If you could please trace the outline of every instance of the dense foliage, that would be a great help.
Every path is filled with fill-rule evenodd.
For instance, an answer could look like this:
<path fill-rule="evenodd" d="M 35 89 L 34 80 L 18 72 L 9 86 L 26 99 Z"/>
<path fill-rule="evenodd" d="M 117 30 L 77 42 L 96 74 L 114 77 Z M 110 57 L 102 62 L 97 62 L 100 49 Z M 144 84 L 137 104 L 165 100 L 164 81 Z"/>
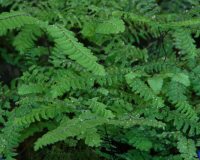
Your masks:
<path fill-rule="evenodd" d="M 24 160 L 94 160 L 99 159 L 114 160 L 194 160 L 198 158 L 196 152 L 200 144 L 200 65 L 200 4 L 199 0 L 66 0 L 34 0 L 30 1 L 20 0 L 0 0 L 0 78 L 1 82 L 0 93 L 0 157 L 7 160 L 19 159 Z"/>

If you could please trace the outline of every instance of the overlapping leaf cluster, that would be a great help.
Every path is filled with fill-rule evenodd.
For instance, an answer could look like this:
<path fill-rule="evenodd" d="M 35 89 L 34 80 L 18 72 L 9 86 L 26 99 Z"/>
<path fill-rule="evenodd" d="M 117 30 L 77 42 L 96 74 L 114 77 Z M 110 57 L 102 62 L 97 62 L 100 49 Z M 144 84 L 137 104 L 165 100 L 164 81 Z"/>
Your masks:
<path fill-rule="evenodd" d="M 8 81 L 1 78 L 0 101 L 0 155 L 7 160 L 15 159 L 22 156 L 20 148 L 29 141 L 29 150 L 34 149 L 33 159 L 85 159 L 89 159 L 86 154 L 94 155 L 93 160 L 99 157 L 107 159 L 130 160 L 191 160 L 196 159 L 196 151 L 199 147 L 200 125 L 199 119 L 200 115 L 200 84 L 200 63 L 199 46 L 200 5 L 198 0 L 169 1 L 159 0 L 100 0 L 62 0 L 26 1 L 2 0 L 0 4 L 0 39 L 6 42 L 0 44 L 2 67 L 9 69 L 0 71 L 0 75 L 10 72 L 14 74 L 17 68 L 17 74 Z M 85 153 L 70 154 L 65 151 L 74 147 L 79 150 L 80 145 L 85 147 Z"/>

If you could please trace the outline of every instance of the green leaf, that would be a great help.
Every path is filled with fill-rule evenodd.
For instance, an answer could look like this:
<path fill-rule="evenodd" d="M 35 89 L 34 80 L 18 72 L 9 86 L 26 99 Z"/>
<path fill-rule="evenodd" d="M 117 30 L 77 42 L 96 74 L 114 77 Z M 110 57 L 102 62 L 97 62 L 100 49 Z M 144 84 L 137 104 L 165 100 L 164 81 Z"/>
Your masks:
<path fill-rule="evenodd" d="M 125 28 L 124 23 L 121 19 L 113 18 L 108 20 L 101 22 L 103 23 L 98 23 L 96 27 L 96 33 L 105 34 L 116 34 L 120 32 L 124 32 Z"/>
<path fill-rule="evenodd" d="M 147 80 L 149 85 L 156 94 L 157 94 L 161 91 L 163 84 L 163 78 L 158 76 L 157 76 L 150 78 Z"/>
<path fill-rule="evenodd" d="M 95 34 L 95 30 L 96 26 L 95 28 L 95 23 L 91 22 L 86 22 L 83 27 L 83 28 L 81 32 L 85 37 L 90 37 L 94 35 Z"/>
<path fill-rule="evenodd" d="M 181 158 L 182 157 L 186 160 L 195 160 L 196 158 L 195 159 L 196 155 L 196 151 L 195 153 L 196 149 L 195 144 L 193 140 L 191 139 L 186 139 L 186 138 L 181 136 L 181 137 L 178 138 L 178 141 L 177 146 L 181 154 Z"/>
<path fill-rule="evenodd" d="M 19 87 L 18 88 L 18 94 L 21 95 L 31 94 L 34 93 L 34 94 L 37 93 L 42 93 L 44 90 L 45 89 L 44 86 L 43 86 L 39 84 L 30 84 L 28 85 L 24 84 Z"/>
<path fill-rule="evenodd" d="M 148 138 L 144 137 L 137 137 L 135 134 L 134 137 L 133 137 L 129 140 L 129 144 L 133 145 L 134 146 L 138 149 L 139 149 L 143 151 L 148 151 L 152 148 L 153 144 L 152 143 Z"/>
<path fill-rule="evenodd" d="M 97 133 L 96 129 L 92 128 L 94 129 L 88 129 L 85 134 L 85 143 L 92 147 L 99 147 L 101 143 L 100 135 Z"/>
<path fill-rule="evenodd" d="M 172 78 L 172 80 L 177 82 L 181 83 L 186 86 L 186 87 L 190 85 L 190 83 L 189 76 L 183 73 L 177 73 L 179 74 L 175 74 Z"/>
<path fill-rule="evenodd" d="M 125 77 L 127 81 L 130 80 L 135 79 L 133 78 L 138 78 L 144 76 L 148 76 L 145 72 L 138 70 L 139 71 L 131 72 L 125 75 Z"/>
<path fill-rule="evenodd" d="M 197 55 L 197 49 L 195 44 L 195 40 L 193 39 L 191 34 L 189 30 L 183 29 L 179 29 L 175 31 L 173 35 L 174 36 L 175 46 L 179 49 L 182 54 L 185 54 L 187 59 L 192 59 L 196 57 Z"/>

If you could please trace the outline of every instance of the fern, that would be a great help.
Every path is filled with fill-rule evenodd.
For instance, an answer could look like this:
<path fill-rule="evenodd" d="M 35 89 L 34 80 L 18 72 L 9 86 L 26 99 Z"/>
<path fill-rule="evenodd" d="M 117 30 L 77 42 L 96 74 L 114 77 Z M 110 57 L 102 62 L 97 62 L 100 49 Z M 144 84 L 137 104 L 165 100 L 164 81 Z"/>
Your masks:
<path fill-rule="evenodd" d="M 102 117 L 109 118 L 114 118 L 114 114 L 109 110 L 105 109 L 108 107 L 104 104 L 99 102 L 95 99 L 92 99 L 89 103 L 90 107 L 94 113 Z"/>
<path fill-rule="evenodd" d="M 92 117 L 94 116 L 88 112 L 86 112 L 86 113 L 79 117 L 71 120 L 69 119 L 64 119 L 59 127 L 52 131 L 51 131 L 45 135 L 36 142 L 35 147 L 36 150 L 42 147 L 42 146 L 46 146 L 47 144 L 51 144 L 65 139 L 69 137 L 72 137 L 80 135 L 81 136 L 85 137 L 84 135 L 87 133 L 91 133 L 90 132 L 89 130 L 94 127 L 102 124 L 106 121 L 105 120 L 99 117 L 99 118 Z M 93 142 L 94 144 L 90 143 L 93 145 L 100 145 L 100 141 L 98 139 L 100 138 L 94 138 L 98 141 L 97 142 Z M 86 139 L 87 139 L 87 135 L 86 134 Z M 91 140 L 94 141 L 94 139 Z M 60 136 L 57 136 L 58 135 Z"/>
<path fill-rule="evenodd" d="M 71 90 L 72 88 L 73 90 L 80 89 L 85 89 L 91 86 L 94 82 L 94 81 L 91 76 L 91 75 L 88 74 L 88 79 L 83 78 L 82 76 L 78 75 L 72 71 L 58 70 L 54 77 L 56 77 L 53 79 L 55 79 L 51 88 L 50 94 L 51 94 L 53 98 L 60 96 L 61 96 L 66 92 Z"/>
<path fill-rule="evenodd" d="M 175 43 L 175 46 L 179 49 L 181 49 L 181 53 L 185 55 L 186 55 L 187 58 L 195 58 L 197 55 L 197 50 L 194 44 L 194 40 L 192 38 L 190 34 L 187 30 L 180 29 L 180 30 L 175 31 L 174 36 L 173 34 L 175 41 L 174 39 Z"/>
<path fill-rule="evenodd" d="M 61 106 L 57 107 L 53 106 L 46 106 L 48 107 L 44 106 L 46 107 L 41 107 L 38 109 L 34 109 L 29 113 L 24 116 L 15 118 L 15 120 L 14 120 L 17 126 L 18 125 L 22 125 L 22 126 L 26 124 L 30 124 L 36 121 L 41 121 L 41 119 L 45 119 L 46 120 L 51 119 L 55 117 L 60 114 L 64 113 L 68 113 L 72 110 L 70 108 L 65 106 L 66 107 Z"/>
<path fill-rule="evenodd" d="M 147 138 L 147 135 L 142 135 L 144 136 L 140 137 L 141 136 L 141 132 L 128 131 L 130 132 L 127 132 L 126 139 L 127 137 L 128 141 L 129 144 L 134 146 L 138 149 L 142 151 L 149 151 L 152 147 L 153 145 L 151 140 L 148 136 Z M 136 135 L 134 137 L 130 137 L 132 136 L 132 132 Z"/>
<path fill-rule="evenodd" d="M 153 105 L 156 105 L 153 107 L 160 108 L 164 107 L 163 100 L 159 97 L 157 97 L 149 87 L 144 84 L 141 80 L 137 79 L 137 78 L 132 80 L 131 82 L 131 79 L 129 77 L 133 76 L 130 74 L 127 75 L 127 80 L 128 84 L 132 87 L 132 91 L 134 91 L 137 95 L 138 93 L 140 97 L 144 99 L 144 101 L 151 101 Z"/>
<path fill-rule="evenodd" d="M 47 29 L 48 33 L 55 39 L 55 42 L 57 47 L 56 51 L 62 50 L 73 60 L 77 60 L 77 62 L 81 65 L 94 72 L 94 73 L 98 72 L 98 74 L 103 75 L 105 74 L 104 71 L 103 67 L 96 63 L 97 58 L 96 57 L 92 55 L 91 51 L 88 49 L 83 47 L 82 44 L 78 43 L 76 38 L 74 38 L 71 32 L 64 29 L 63 27 L 59 26 L 51 25 L 49 26 L 28 15 L 24 13 L 16 12 L 12 12 L 14 13 L 5 13 L 0 17 L 1 23 L 2 21 L 0 28 L 2 29 L 2 33 L 3 33 L 10 29 L 10 30 L 21 27 L 24 25 L 38 23 L 39 27 L 41 27 L 45 29 Z M 69 42 L 67 46 L 64 45 L 63 42 Z"/>
<path fill-rule="evenodd" d="M 84 25 L 82 32 L 85 36 L 91 36 L 95 34 L 116 34 L 120 32 L 124 32 L 125 28 L 124 23 L 121 19 L 113 18 L 106 20 L 100 20 L 92 22 L 86 22 Z"/>
<path fill-rule="evenodd" d="M 174 104 L 176 105 L 174 106 L 178 108 L 176 109 L 180 112 L 184 113 L 188 118 L 192 120 L 196 120 L 198 119 L 196 114 L 191 105 L 189 103 L 188 105 L 187 99 L 184 94 L 186 91 L 184 86 L 181 86 L 181 84 L 172 82 L 169 86 L 168 95 L 170 101 Z"/>
<path fill-rule="evenodd" d="M 34 41 L 36 41 L 38 37 L 42 35 L 42 32 L 40 28 L 34 25 L 30 25 L 29 27 L 25 27 L 17 36 L 14 41 L 13 44 L 17 50 L 21 53 L 24 53 L 29 50 L 29 49 L 34 48 Z M 28 39 L 25 39 L 26 38 Z"/>
<path fill-rule="evenodd" d="M 196 159 L 195 156 L 196 158 L 195 146 L 194 141 L 190 140 L 192 139 L 187 139 L 184 137 L 179 137 L 178 146 L 179 149 L 181 153 L 181 156 L 185 159 L 189 159 L 193 160 L 191 159 Z"/>
<path fill-rule="evenodd" d="M 49 28 L 47 29 L 51 36 L 55 39 L 56 47 L 56 52 L 60 52 L 61 49 L 63 53 L 68 55 L 70 59 L 75 60 L 81 65 L 88 69 L 89 70 L 99 74 L 100 75 L 104 75 L 105 73 L 103 67 L 96 63 L 97 58 L 96 57 L 92 55 L 91 51 L 88 49 L 83 47 L 82 44 L 78 43 L 76 38 L 74 38 L 71 32 L 67 31 L 63 28 L 59 26 L 60 27 L 54 26 L 49 26 Z M 64 44 L 66 43 L 67 45 Z"/>
<path fill-rule="evenodd" d="M 115 18 L 113 18 L 106 21 L 102 21 L 104 22 L 97 24 L 95 31 L 96 33 L 105 34 L 117 33 L 122 32 L 126 29 L 125 28 L 124 24 L 122 20 Z"/>
<path fill-rule="evenodd" d="M 121 1 L 115 0 L 64 0 L 56 1 L 52 0 L 34 1 L 29 2 L 21 0 L 5 0 L 0 2 L 0 51 L 1 55 L 0 64 L 0 157 L 6 160 L 23 159 L 54 159 L 68 159 L 87 160 L 91 159 L 162 160 L 191 160 L 197 158 L 198 142 L 200 133 L 199 120 L 200 113 L 199 58 L 199 6 L 199 0 L 166 1 L 162 0 L 125 0 Z"/>
<path fill-rule="evenodd" d="M 3 35 L 1 34 L 6 34 L 7 31 L 10 30 L 17 28 L 19 28 L 25 25 L 26 24 L 32 24 L 37 23 L 37 19 L 36 19 L 32 17 L 28 14 L 21 12 L 12 12 L 10 13 L 2 13 L 0 17 L 1 24 L 0 26 L 1 30 L 0 34 Z"/>
<path fill-rule="evenodd" d="M 134 3 L 132 4 L 139 13 L 149 16 L 153 16 L 154 15 L 160 11 L 160 8 L 157 4 L 155 0 L 151 0 L 147 2 L 148 1 L 144 0 L 141 1 L 136 0 L 132 2 Z"/>

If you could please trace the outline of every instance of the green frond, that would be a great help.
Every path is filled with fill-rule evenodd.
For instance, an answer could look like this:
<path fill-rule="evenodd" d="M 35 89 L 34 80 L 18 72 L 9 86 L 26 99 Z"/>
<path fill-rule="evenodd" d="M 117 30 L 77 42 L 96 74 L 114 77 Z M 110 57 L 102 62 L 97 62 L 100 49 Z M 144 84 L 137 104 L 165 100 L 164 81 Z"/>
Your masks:
<path fill-rule="evenodd" d="M 197 95 L 200 95 L 200 83 L 199 85 L 200 75 L 199 77 L 200 73 L 200 66 L 198 66 L 193 69 L 191 75 L 190 73 L 191 85 L 193 89 Z"/>
<path fill-rule="evenodd" d="M 21 126 L 25 125 L 30 124 L 37 121 L 41 121 L 41 119 L 45 119 L 46 120 L 51 119 L 57 116 L 62 114 L 63 113 L 69 113 L 72 109 L 69 104 L 69 106 L 54 106 L 48 105 L 50 106 L 42 106 L 44 107 L 40 106 L 37 110 L 37 107 L 36 109 L 32 109 L 30 112 L 23 116 L 15 118 L 15 124 Z"/>
<path fill-rule="evenodd" d="M 178 29 L 174 32 L 173 36 L 174 38 L 174 42 L 177 49 L 180 49 L 181 53 L 182 54 L 186 56 L 186 58 L 195 58 L 197 55 L 197 51 L 196 47 L 194 43 L 194 39 L 191 37 L 191 33 L 188 30 L 184 29 Z"/>
<path fill-rule="evenodd" d="M 159 97 L 155 95 L 155 94 L 144 82 L 137 78 L 131 78 L 132 74 L 131 73 L 127 75 L 126 74 L 126 78 L 127 82 L 130 86 L 133 92 L 137 94 L 145 101 L 151 101 L 152 105 L 156 108 L 160 108 L 164 107 L 164 103 L 162 99 Z"/>
<path fill-rule="evenodd" d="M 41 84 L 32 83 L 28 84 L 24 84 L 18 87 L 18 94 L 21 95 L 32 94 L 36 94 L 43 93 L 43 92 L 45 89 L 43 85 Z"/>
<path fill-rule="evenodd" d="M 127 66 L 134 62 L 141 61 L 147 62 L 148 58 L 148 53 L 146 49 L 140 49 L 136 47 L 135 46 L 122 44 L 117 47 L 116 48 L 116 43 L 114 43 L 114 47 L 115 47 L 113 50 L 112 46 L 106 48 L 106 52 L 109 53 L 108 58 L 108 60 L 113 61 L 115 62 L 113 63 L 122 63 L 123 66 Z M 124 54 L 121 54 L 122 53 Z"/>
<path fill-rule="evenodd" d="M 20 132 L 22 129 L 23 128 L 13 125 L 14 124 L 12 120 L 6 123 L 6 127 L 1 131 L 0 136 L 0 142 L 1 144 L 0 149 L 0 153 L 2 153 L 6 155 L 7 159 L 14 160 L 14 158 L 13 157 L 17 155 L 16 151 L 14 150 L 13 149 L 18 146 L 18 145 L 20 142 Z"/>
<path fill-rule="evenodd" d="M 22 27 L 23 26 L 26 24 L 35 24 L 39 21 L 37 19 L 33 17 L 28 14 L 23 12 L 16 11 L 14 12 L 15 11 L 8 13 L 1 13 L 0 16 L 0 35 L 4 34 L 9 30 L 11 30 Z"/>
<path fill-rule="evenodd" d="M 167 121 L 173 121 L 173 123 L 177 130 L 181 130 L 185 133 L 189 133 L 189 135 L 192 135 L 199 134 L 200 132 L 199 122 L 198 122 L 194 119 L 189 118 L 183 114 L 176 110 L 174 111 L 169 112 L 167 119 Z"/>
<path fill-rule="evenodd" d="M 49 121 L 47 122 L 40 122 L 36 124 L 33 124 L 31 125 L 22 132 L 20 138 L 20 142 L 22 142 L 31 136 L 32 136 L 36 133 L 42 132 L 45 128 L 46 129 L 51 130 L 56 128 L 56 123 L 54 122 Z"/>
<path fill-rule="evenodd" d="M 173 22 L 163 25 L 163 27 L 169 28 L 184 27 L 197 27 L 200 23 L 200 19 L 198 18 L 191 18 L 193 19 L 178 21 Z"/>
<path fill-rule="evenodd" d="M 123 15 L 124 15 L 125 18 L 130 20 L 130 21 L 134 23 L 138 24 L 142 25 L 140 24 L 145 24 L 154 26 L 156 23 L 152 21 L 153 20 L 144 16 L 139 15 L 129 12 L 118 12 L 121 13 Z"/>
<path fill-rule="evenodd" d="M 107 20 L 101 20 L 100 18 L 100 20 L 85 22 L 85 23 L 83 27 L 82 34 L 87 37 L 88 35 L 89 37 L 94 35 L 95 34 L 119 34 L 117 33 L 123 32 L 125 31 L 125 27 L 124 22 L 120 19 L 116 18 L 112 18 Z"/>
<path fill-rule="evenodd" d="M 165 124 L 165 123 L 152 119 L 147 118 L 127 117 L 125 116 L 118 120 L 114 120 L 114 119 L 108 121 L 107 123 L 115 126 L 119 126 L 128 129 L 126 128 L 130 128 L 134 126 L 145 126 L 157 128 L 161 128 L 164 129 L 166 125 Z"/>
<path fill-rule="evenodd" d="M 135 10 L 132 11 L 137 12 L 143 15 L 150 16 L 154 16 L 158 13 L 160 12 L 160 7 L 158 5 L 156 0 L 135 0 L 129 5 L 133 5 L 131 6 L 134 7 Z"/>
<path fill-rule="evenodd" d="M 200 51 L 199 46 L 200 32 L 199 28 L 200 20 L 200 0 L 194 0 L 111 0 L 62 0 L 58 1 L 52 0 L 35 1 L 13 0 L 0 0 L 0 7 L 0 96 L 0 159 L 8 160 L 21 159 L 37 160 L 41 159 L 46 160 L 74 159 L 78 160 L 111 159 L 122 160 L 196 160 L 199 148 L 200 124 L 199 120 L 200 114 Z"/>
<path fill-rule="evenodd" d="M 87 74 L 87 72 L 84 72 L 85 76 L 86 77 L 76 74 L 75 72 L 68 70 L 57 70 L 54 76 L 54 81 L 53 79 L 52 85 L 50 89 L 50 94 L 51 94 L 53 98 L 55 98 L 59 96 L 61 96 L 65 93 L 71 90 L 78 90 L 90 88 L 92 85 L 93 87 L 94 79 L 90 76 L 92 75 Z"/>
<path fill-rule="evenodd" d="M 117 86 L 121 84 L 123 82 L 125 82 L 124 75 L 127 74 L 128 70 L 129 71 L 131 70 L 122 68 L 114 67 L 109 67 L 111 68 L 107 68 L 106 72 L 107 72 L 106 76 L 100 76 L 96 77 L 96 82 L 100 84 L 102 86 L 106 85 L 113 86 Z"/>
<path fill-rule="evenodd" d="M 104 104 L 100 102 L 99 102 L 94 98 L 90 100 L 89 103 L 90 106 L 89 106 L 94 113 L 101 117 L 109 118 L 113 118 L 116 116 L 112 113 L 113 112 L 107 109 L 109 107 Z"/>
<path fill-rule="evenodd" d="M 93 56 L 91 51 L 83 46 L 81 43 L 77 42 L 77 39 L 73 36 L 72 32 L 71 32 L 60 26 L 59 26 L 52 25 L 47 28 L 49 34 L 53 37 L 56 44 L 56 53 L 61 52 L 61 53 L 66 55 L 69 56 L 70 59 L 74 60 L 81 65 L 90 71 L 91 71 L 95 74 L 100 75 L 105 75 L 105 72 L 103 67 L 96 62 L 97 60 L 98 59 L 94 56 Z"/>
<path fill-rule="evenodd" d="M 42 35 L 42 32 L 40 28 L 36 25 L 29 25 L 23 28 L 22 29 L 20 33 L 15 37 L 13 44 L 15 47 L 19 52 L 24 54 L 26 51 L 34 47 L 35 43 L 35 41 L 36 41 L 38 37 Z"/>
<path fill-rule="evenodd" d="M 194 141 L 192 139 L 188 139 L 182 136 L 181 135 L 178 139 L 178 143 L 176 144 L 179 146 L 177 146 L 181 154 L 181 157 L 185 159 L 186 160 L 195 160 L 196 158 L 196 153 L 195 151 L 196 149 Z"/>
<path fill-rule="evenodd" d="M 185 114 L 185 116 L 192 120 L 198 120 L 198 117 L 194 109 L 193 110 L 193 106 L 189 104 L 186 95 L 185 97 L 186 91 L 186 90 L 185 86 L 184 86 L 179 83 L 175 82 L 171 82 L 169 85 L 167 92 L 167 97 L 168 95 L 169 100 L 174 106 L 177 110 L 178 111 L 182 113 L 183 114 Z"/>
<path fill-rule="evenodd" d="M 126 133 L 126 137 L 128 142 L 131 146 L 133 146 L 142 151 L 148 151 L 153 147 L 153 143 L 150 136 L 149 136 L 144 133 L 141 133 L 143 132 L 139 130 L 139 131 L 130 130 L 130 131 Z M 135 136 L 133 137 L 132 135 L 134 134 Z"/>
<path fill-rule="evenodd" d="M 96 33 L 105 34 L 111 34 L 115 33 L 124 32 L 125 28 L 124 23 L 121 19 L 114 18 L 110 18 L 112 19 L 102 21 L 102 22 L 97 23 L 95 31 Z"/>
<path fill-rule="evenodd" d="M 90 135 L 91 128 L 95 128 L 97 126 L 101 125 L 107 121 L 106 119 L 100 117 L 96 117 L 92 114 L 90 112 L 86 112 L 77 118 L 72 119 L 64 118 L 59 127 L 53 130 L 48 132 L 36 141 L 34 149 L 37 150 L 49 144 L 52 144 L 56 142 L 64 140 L 69 137 L 73 137 L 77 136 L 83 138 L 87 138 L 86 142 L 92 145 L 99 145 L 100 141 L 99 138 L 95 137 L 91 139 L 90 138 L 88 139 L 86 135 L 88 132 Z M 92 142 L 95 140 L 97 140 L 97 142 Z M 92 140 L 91 142 L 89 141 L 88 140 Z"/>
<path fill-rule="evenodd" d="M 84 133 L 84 134 L 80 136 L 80 138 L 85 137 L 85 144 L 86 144 L 91 147 L 99 147 L 99 145 L 100 145 L 102 141 L 100 136 L 101 135 L 97 133 L 97 129 L 93 128 L 89 129 Z"/>
<path fill-rule="evenodd" d="M 148 62 L 150 63 L 143 65 L 145 66 L 140 66 L 137 68 L 145 70 L 147 73 L 154 73 L 165 72 L 169 70 L 172 71 L 176 70 L 176 67 L 174 63 L 173 62 L 167 63 L 169 62 L 152 61 L 154 62 Z"/>
<path fill-rule="evenodd" d="M 56 44 L 56 48 L 57 52 L 61 52 L 59 51 L 62 50 L 63 54 L 68 55 L 70 59 L 74 60 L 81 65 L 90 71 L 98 75 L 105 75 L 105 72 L 103 67 L 96 62 L 97 58 L 96 57 L 92 55 L 92 53 L 89 49 L 84 47 L 81 43 L 77 42 L 78 40 L 74 37 L 72 33 L 61 26 L 51 25 L 47 25 L 46 23 L 42 22 L 31 16 L 25 13 L 17 12 L 9 13 L 4 13 L 0 15 L 0 19 L 1 23 L 0 28 L 2 33 L 6 33 L 7 30 L 10 30 L 21 27 L 28 24 L 35 24 L 44 29 L 47 29 L 49 35 L 53 37 Z"/>

